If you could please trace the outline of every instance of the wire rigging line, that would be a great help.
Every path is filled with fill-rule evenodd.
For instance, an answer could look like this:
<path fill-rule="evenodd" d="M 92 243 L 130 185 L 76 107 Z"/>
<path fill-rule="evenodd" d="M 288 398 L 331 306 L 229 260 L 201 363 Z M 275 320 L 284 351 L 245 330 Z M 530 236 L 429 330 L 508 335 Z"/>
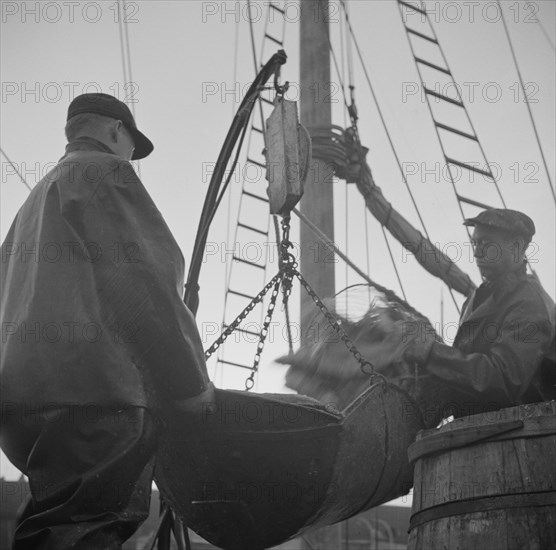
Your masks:
<path fill-rule="evenodd" d="M 2 148 L 0 146 L 0 151 L 2 155 L 3 155 L 19 177 L 22 183 L 26 186 L 29 191 L 33 190 L 32 189 L 26 181 L 25 179 L 17 167 L 10 159 Z"/>
<path fill-rule="evenodd" d="M 556 51 L 555 45 L 551 38 L 548 34 L 543 24 L 540 20 L 541 19 L 536 18 L 536 22 L 537 22 L 543 34 L 550 45 L 552 50 Z"/>
<path fill-rule="evenodd" d="M 236 152 L 225 183 L 216 199 L 214 210 L 212 218 L 227 191 L 241 152 L 243 148 L 243 142 L 247 137 L 247 158 L 249 162 L 253 132 L 248 129 L 260 131 L 263 136 L 263 141 L 266 145 L 265 118 L 262 103 L 262 98 L 258 95 L 258 105 L 260 113 L 260 129 L 256 128 L 252 121 L 255 114 L 255 105 L 250 110 L 249 117 L 245 118 L 241 131 L 241 136 L 236 146 Z M 228 245 L 237 243 L 239 227 L 250 228 L 240 223 L 241 215 L 249 210 L 243 200 L 246 195 L 251 195 L 246 190 L 246 180 L 244 176 L 238 207 L 238 217 L 232 241 L 230 228 L 228 229 L 227 240 Z M 247 0 L 248 18 L 251 49 L 255 75 L 259 74 L 262 66 L 259 62 L 255 41 L 254 24 L 251 1 Z M 226 313 L 229 307 L 229 297 L 232 292 L 231 286 L 234 279 L 232 271 L 235 257 L 227 264 L 225 287 L 222 325 L 226 325 Z M 267 28 L 270 17 L 266 17 L 264 36 L 260 55 L 260 59 L 263 59 L 265 39 L 269 38 Z M 240 31 L 236 31 L 236 57 L 234 67 L 234 81 L 237 77 L 238 55 L 237 35 Z M 259 93 L 270 88 L 260 85 L 256 88 Z M 265 272 L 267 263 L 268 251 L 265 247 Z M 222 347 L 218 361 L 222 361 L 224 347 Z M 268 9 L 269 13 L 274 4 L 269 4 Z M 221 369 L 220 374 L 222 379 L 225 370 Z M 260 321 L 262 327 L 262 319 L 263 313 L 261 310 Z M 277 233 L 277 247 L 279 240 L 279 229 Z M 271 232 L 267 223 L 267 235 Z M 289 324 L 289 312 L 286 311 L 286 315 Z M 258 385 L 258 379 L 254 384 Z M 229 193 L 230 200 L 231 202 L 231 193 Z M 229 212 L 228 227 L 230 220 Z"/>
<path fill-rule="evenodd" d="M 124 88 L 128 80 L 127 59 L 125 47 L 124 30 L 123 25 L 123 21 L 125 17 L 125 9 L 123 14 L 121 0 L 118 0 L 117 4 L 118 8 L 118 19 L 119 33 L 120 49 L 122 64 L 123 76 Z"/>
<path fill-rule="evenodd" d="M 238 50 L 239 42 L 239 37 L 240 21 L 236 21 L 234 48 L 233 83 L 237 82 L 238 57 L 239 49 Z M 230 225 L 232 205 L 232 194 L 229 192 L 228 197 L 227 211 L 226 218 L 226 241 L 229 245 L 231 236 L 231 230 Z M 224 294 L 225 306 L 227 301 L 227 294 L 226 290 L 229 286 L 231 271 L 231 263 L 225 275 L 224 286 Z M 235 102 L 232 105 L 232 117 L 235 113 L 236 107 Z"/>
<path fill-rule="evenodd" d="M 247 0 L 249 22 L 250 38 L 255 74 L 258 72 L 258 62 L 256 49 L 252 14 L 251 11 L 251 1 Z M 237 79 L 237 65 L 239 22 L 238 20 L 236 27 L 236 56 L 234 62 L 234 83 Z M 226 275 L 225 287 L 229 289 L 232 273 L 232 262 L 230 262 Z M 227 302 L 228 304 L 228 293 L 225 292 L 223 311 L 225 316 Z M 242 132 L 241 142 L 243 142 L 245 131 L 251 118 L 246 123 L 246 125 Z M 237 161 L 241 146 L 237 150 L 236 157 L 234 160 L 234 166 Z M 249 134 L 247 146 L 249 150 L 251 139 L 251 134 Z M 227 243 L 230 244 L 230 233 L 228 229 L 227 236 Z M 234 243 L 237 239 L 237 225 L 234 236 Z M 231 210 L 231 193 L 229 196 L 229 210 Z M 224 189 L 228 188 L 229 178 L 226 183 Z M 241 197 L 240 202 L 239 208 L 241 208 Z M 235 113 L 235 103 L 233 109 Z M 231 211 L 228 216 L 231 217 Z"/>
<path fill-rule="evenodd" d="M 383 235 L 391 260 L 402 294 L 405 300 L 407 301 L 407 299 L 403 284 L 393 255 L 392 251 L 385 229 L 384 225 L 381 225 L 381 228 Z"/>
<path fill-rule="evenodd" d="M 346 255 L 349 255 L 349 201 L 348 186 L 347 182 L 344 186 L 345 214 L 345 243 Z M 345 22 L 341 21 L 339 28 L 340 34 L 340 46 L 341 68 L 341 77 L 342 81 L 345 81 L 345 55 L 344 46 L 346 42 L 344 34 L 345 34 Z M 349 267 L 347 263 L 345 265 L 345 286 L 349 287 Z M 343 108 L 344 127 L 347 127 L 347 110 Z M 349 313 L 349 305 L 346 293 L 346 313 Z M 332 47 L 329 51 L 333 52 Z"/>
<path fill-rule="evenodd" d="M 251 0 L 247 0 L 248 11 L 249 17 L 249 27 L 250 31 L 251 43 L 255 74 L 258 70 L 258 63 L 255 44 L 254 30 L 252 14 L 251 9 Z"/>
<path fill-rule="evenodd" d="M 118 0 L 118 18 L 120 41 L 120 46 L 122 61 L 123 75 L 124 83 L 123 88 L 124 92 L 131 86 L 133 91 L 133 84 L 131 54 L 129 36 L 126 13 L 127 13 L 125 0 Z M 128 103 L 134 119 L 136 120 L 136 112 L 133 97 Z M 139 177 L 141 177 L 141 169 L 140 160 L 135 161 Z"/>
<path fill-rule="evenodd" d="M 347 33 L 346 28 L 347 25 L 345 16 L 340 27 L 341 35 L 342 57 L 342 78 L 344 78 L 344 46 L 345 48 L 345 56 L 347 61 L 348 83 L 350 91 L 350 100 L 353 105 L 354 100 L 355 78 L 354 80 L 352 42 L 346 38 Z M 369 212 L 365 203 L 362 204 L 365 230 L 365 256 L 367 273 L 371 273 L 370 256 L 370 241 L 369 218 Z M 348 4 L 348 0 L 345 0 L 345 12 L 349 13 Z M 369 299 L 370 297 L 370 287 L 369 289 Z M 344 121 L 345 119 L 345 111 L 344 112 Z M 346 276 L 346 283 L 347 281 L 347 274 Z"/>
<path fill-rule="evenodd" d="M 347 100 L 347 96 L 346 94 L 344 81 L 340 71 L 339 65 L 337 60 L 336 55 L 331 43 L 328 26 L 326 27 L 327 37 L 330 53 L 331 53 L 335 68 L 338 79 L 340 82 L 340 87 L 342 91 L 343 101 L 344 99 L 344 105 L 346 109 L 346 112 L 349 112 L 349 106 Z"/>
<path fill-rule="evenodd" d="M 331 247 L 338 256 L 342 259 L 364 280 L 371 286 L 386 295 L 389 300 L 394 301 L 402 305 L 410 312 L 421 318 L 426 319 L 426 317 L 412 306 L 405 300 L 396 295 L 394 291 L 379 284 L 373 280 L 348 258 L 337 246 L 332 240 L 295 207 L 292 211 L 300 220 L 308 226 L 319 239 L 324 244 Z"/>
<path fill-rule="evenodd" d="M 538 23 L 540 27 L 542 32 L 549 43 L 552 49 L 552 50 L 556 51 L 555 45 L 554 43 L 548 34 L 544 26 L 540 20 L 538 19 L 537 18 L 537 23 Z"/>
<path fill-rule="evenodd" d="M 340 33 L 340 47 L 341 49 L 340 54 L 342 63 L 341 64 L 341 78 L 342 82 L 345 81 L 345 54 L 344 47 L 346 42 L 344 34 L 345 32 L 345 23 L 346 22 L 342 21 L 339 27 Z M 347 110 L 343 110 L 344 123 L 344 127 L 347 127 Z M 333 50 L 330 44 L 330 39 L 329 41 L 330 50 L 333 54 Z M 350 84 L 351 86 L 351 79 Z"/>
<path fill-rule="evenodd" d="M 409 194 L 414 207 L 424 232 L 428 239 L 430 240 L 427 229 L 407 180 L 398 155 L 395 148 L 391 135 L 388 129 L 373 86 L 357 40 L 354 33 L 345 5 L 345 0 L 340 0 L 342 6 L 345 14 L 345 18 L 354 44 L 363 70 L 380 118 L 382 124 L 402 177 L 404 183 Z"/>
<path fill-rule="evenodd" d="M 339 79 L 345 106 L 347 111 L 351 115 L 350 108 L 348 105 L 344 82 L 338 64 L 334 49 L 331 42 L 329 33 L 327 28 L 327 38 L 330 51 L 332 55 L 337 75 Z M 389 252 L 391 261 L 401 289 L 405 299 L 405 293 L 398 270 L 389 242 L 386 237 L 386 234 L 384 230 L 384 226 L 381 225 L 385 242 Z M 347 243 L 348 227 L 348 218 L 346 214 L 346 244 Z M 379 112 L 380 110 L 376 98 L 373 91 L 373 97 L 375 97 L 375 103 Z M 420 219 L 421 217 L 415 201 L 413 202 Z M 347 185 L 346 188 L 346 212 L 347 214 L 347 207 L 348 203 L 347 198 Z M 402 173 L 402 177 L 406 180 L 400 165 L 398 160 L 398 165 Z M 346 266 L 346 287 L 347 285 L 347 264 Z M 387 133 L 388 132 L 383 119 L 383 124 Z M 426 229 L 422 220 L 421 221 L 426 234 Z M 457 308 L 457 303 L 455 302 L 455 298 L 452 294 L 452 296 Z M 350 85 L 351 92 L 353 92 L 353 86 Z M 409 194 L 413 198 L 411 192 L 408 187 Z M 391 145 L 394 151 L 392 142 L 390 141 Z M 346 16 L 346 22 L 349 23 Z M 395 150 L 394 153 L 396 155 Z"/>
<path fill-rule="evenodd" d="M 348 80 L 350 84 L 350 88 L 354 82 L 353 56 L 352 47 L 351 41 L 347 41 L 346 48 L 347 53 L 348 75 Z M 346 15 L 348 17 L 349 12 L 347 0 L 345 0 L 343 8 Z M 344 25 L 347 21 L 347 17 L 344 19 Z"/>
<path fill-rule="evenodd" d="M 362 204 L 365 224 L 365 238 L 366 260 L 366 264 L 367 272 L 370 273 L 370 250 L 369 227 L 369 213 L 367 207 L 365 203 Z"/>
<path fill-rule="evenodd" d="M 131 53 L 126 13 L 126 4 L 125 0 L 119 0 L 118 4 L 120 11 L 120 16 L 119 20 L 121 43 L 124 51 L 122 56 L 126 59 L 123 63 L 124 69 L 124 86 L 133 82 L 132 72 Z M 135 105 L 131 101 L 130 106 L 135 119 Z"/>
<path fill-rule="evenodd" d="M 434 41 L 437 45 L 443 61 L 454 84 L 456 84 L 451 71 L 445 54 L 438 38 L 436 31 L 429 18 L 424 0 L 420 0 L 420 6 L 419 11 L 424 15 L 428 24 Z M 479 139 L 473 123 L 457 86 L 455 86 L 455 91 L 459 102 L 463 108 L 472 133 L 475 138 L 480 151 L 487 166 L 489 165 L 484 149 Z M 462 203 L 456 188 L 456 180 L 453 174 L 450 162 L 446 162 L 450 181 L 462 219 L 466 218 L 463 210 Z M 407 28 L 404 22 L 401 7 L 401 0 L 397 1 L 400 14 L 402 17 L 402 24 L 406 29 L 406 34 L 410 50 L 413 57 L 416 62 L 416 69 L 422 83 L 424 81 L 414 48 Z M 445 159 L 448 159 L 444 145 L 440 135 L 439 129 L 427 94 L 426 94 L 429 113 L 433 121 L 434 128 L 440 148 Z M 504 208 L 507 208 L 505 201 L 497 181 L 493 174 L 490 174 L 494 186 Z M 449 287 L 450 294 L 458 312 L 462 313 L 456 301 L 451 288 Z M 471 233 L 468 226 L 466 228 L 467 234 L 471 242 Z"/>
<path fill-rule="evenodd" d="M 504 29 L 512 56 L 517 74 L 519 79 L 521 89 L 524 96 L 524 101 L 526 105 L 535 136 L 546 173 L 549 187 L 553 198 L 556 204 L 556 194 L 552 182 L 548 166 L 540 140 L 540 139 L 525 88 L 522 76 L 513 45 L 500 0 L 496 0 L 499 8 Z"/>
<path fill-rule="evenodd" d="M 424 0 L 420 0 L 420 8 L 413 7 L 421 12 L 425 17 L 439 52 L 453 82 L 456 84 L 449 66 L 446 56 L 438 38 L 436 31 L 429 18 Z M 489 166 L 487 158 L 484 150 L 464 102 L 460 92 L 457 86 L 455 86 L 457 97 L 460 104 L 464 111 L 474 137 L 487 166 Z M 398 6 L 402 19 L 402 23 L 406 30 L 406 35 L 411 53 L 416 62 L 416 69 L 421 81 L 424 81 L 412 41 L 409 35 L 409 30 L 404 22 L 401 7 L 401 0 L 398 0 Z M 456 188 L 456 180 L 452 172 L 451 162 L 447 162 L 446 165 L 450 179 L 451 186 L 457 199 L 457 204 L 463 220 L 466 217 L 463 210 L 462 203 Z M 434 123 L 434 128 L 440 148 L 445 159 L 448 160 L 443 141 L 441 138 L 438 126 L 427 93 L 427 106 L 431 117 Z M 504 198 L 494 175 L 490 174 L 494 186 L 504 208 L 507 208 Z M 450 294 L 459 313 L 460 309 L 456 302 L 451 288 L 449 288 Z M 471 233 L 467 227 L 467 234 L 471 241 Z"/>
<path fill-rule="evenodd" d="M 383 127 L 403 181 L 411 200 L 425 235 L 430 242 L 431 240 L 428 231 L 406 177 L 389 131 L 383 114 L 381 109 L 364 60 L 358 43 L 353 30 L 346 5 L 346 0 L 340 0 L 351 37 L 354 44 L 363 70 Z M 453 302 L 459 313 L 460 309 L 454 294 L 452 288 L 448 286 L 449 291 Z M 389 249 L 392 261 L 395 261 L 391 253 L 390 246 L 387 240 L 387 245 Z M 396 274 L 399 274 L 395 265 Z"/>

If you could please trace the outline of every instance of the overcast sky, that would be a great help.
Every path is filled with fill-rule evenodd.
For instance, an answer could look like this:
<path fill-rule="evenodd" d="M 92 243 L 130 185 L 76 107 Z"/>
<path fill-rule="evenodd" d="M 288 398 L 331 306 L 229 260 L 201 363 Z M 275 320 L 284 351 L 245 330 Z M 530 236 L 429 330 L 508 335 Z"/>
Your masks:
<path fill-rule="evenodd" d="M 123 12 L 114 0 L 94 2 L 2 2 L 1 74 L 2 78 L 2 148 L 32 187 L 64 153 L 63 129 L 68 103 L 81 92 L 102 91 L 134 103 L 139 128 L 155 143 L 154 153 L 141 163 L 141 176 L 188 259 L 211 171 L 239 101 L 254 75 L 246 1 L 128 1 Z M 555 296 L 554 204 L 495 1 L 427 1 L 434 25 L 487 156 L 498 176 L 508 207 L 523 210 L 534 219 L 538 229 L 529 257 L 548 293 Z M 393 141 L 432 238 L 479 284 L 453 193 L 443 163 L 396 3 L 392 0 L 350 0 L 351 22 Z M 509 0 L 502 3 L 550 171 L 554 183 L 555 148 L 554 2 Z M 419 225 L 383 129 L 354 47 L 352 47 L 355 93 L 360 119 L 360 133 L 375 180 L 388 199 L 411 221 Z M 209 237 L 212 248 L 203 267 L 198 323 L 207 347 L 214 340 L 213 327 L 221 322 L 226 264 L 231 246 L 226 244 L 228 228 L 235 227 L 239 180 L 220 212 Z M 336 187 L 336 243 L 365 270 L 364 209 L 356 189 L 339 181 Z M 439 324 L 441 287 L 397 246 L 392 246 L 409 302 Z M 280 2 L 286 8 L 285 49 L 289 57 L 282 71 L 283 79 L 291 81 L 290 99 L 298 99 L 298 2 Z M 369 218 L 370 277 L 400 293 L 378 223 Z M 2 240 L 28 191 L 2 156 L 2 215 L 0 225 Z M 277 326 L 263 364 L 258 391 L 282 391 L 282 370 L 268 363 L 286 349 L 282 328 Z M 332 42 L 346 81 L 348 77 L 347 47 L 341 40 L 347 33 L 338 3 L 331 3 L 330 24 Z M 269 3 L 257 0 L 251 4 L 258 61 L 265 61 L 278 49 L 276 45 L 260 50 Z M 125 85 L 120 44 L 121 18 L 126 19 L 131 55 L 132 82 Z M 339 80 L 333 68 L 332 100 L 334 123 L 346 126 Z M 479 177 L 465 191 L 478 201 L 491 202 L 491 186 Z M 360 280 L 339 261 L 337 267 L 337 289 Z M 458 312 L 444 290 L 445 320 L 455 326 Z M 407 26 L 422 27 L 419 15 L 404 11 Z M 283 23 L 275 15 L 268 28 L 280 33 Z M 256 349 L 254 343 L 246 351 L 250 358 Z M 246 166 L 242 156 L 239 171 Z M 2 460 L 2 471 L 10 471 Z"/>

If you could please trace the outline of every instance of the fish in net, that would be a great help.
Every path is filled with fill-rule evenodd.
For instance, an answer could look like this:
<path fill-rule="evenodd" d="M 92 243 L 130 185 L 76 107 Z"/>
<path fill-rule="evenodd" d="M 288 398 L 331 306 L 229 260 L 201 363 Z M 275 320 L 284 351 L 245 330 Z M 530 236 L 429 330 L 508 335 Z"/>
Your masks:
<path fill-rule="evenodd" d="M 373 365 L 375 371 L 407 393 L 415 402 L 421 412 L 426 427 L 435 427 L 442 419 L 445 411 L 451 402 L 450 389 L 426 373 L 423 367 L 404 359 L 404 351 L 410 346 L 428 346 L 431 340 L 442 342 L 429 320 L 401 301 L 393 299 L 384 292 L 368 284 L 359 284 L 347 288 L 333 297 L 323 301 L 339 322 L 363 357 Z M 369 386 L 369 375 L 362 372 L 359 363 L 320 311 L 316 313 L 312 309 L 301 313 L 306 328 L 301 347 L 294 353 L 278 358 L 277 362 L 289 365 L 286 375 L 286 385 L 299 393 L 312 397 L 341 411 Z"/>

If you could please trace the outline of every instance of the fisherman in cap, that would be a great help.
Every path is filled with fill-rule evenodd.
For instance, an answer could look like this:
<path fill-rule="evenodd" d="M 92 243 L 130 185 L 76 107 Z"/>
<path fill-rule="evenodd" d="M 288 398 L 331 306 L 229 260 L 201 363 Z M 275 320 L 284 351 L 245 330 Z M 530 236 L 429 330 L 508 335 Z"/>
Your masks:
<path fill-rule="evenodd" d="M 507 209 L 488 209 L 473 218 L 465 220 L 464 225 L 474 227 L 472 238 L 475 258 L 484 281 L 464 303 L 459 328 L 452 347 L 438 342 L 431 335 L 416 340 L 405 349 L 404 358 L 425 367 L 426 371 L 452 389 L 453 415 L 460 416 L 522 404 L 556 399 L 555 374 L 555 305 L 535 276 L 526 274 L 526 250 L 535 232 L 534 222 L 524 213 Z"/>
<path fill-rule="evenodd" d="M 109 95 L 96 93 L 77 96 L 69 106 L 66 129 L 68 145 L 59 163 L 36 185 L 18 213 L 2 246 L 2 299 L 0 312 L 3 334 L 0 370 L 2 405 L 1 446 L 11 462 L 29 478 L 31 497 L 19 519 L 14 540 L 14 549 L 119 549 L 148 516 L 154 459 L 159 431 L 159 417 L 177 410 L 194 413 L 202 403 L 212 400 L 213 390 L 207 374 L 202 344 L 193 316 L 182 301 L 184 261 L 178 245 L 129 161 L 145 158 L 154 150 L 151 141 L 139 130 L 127 105 Z"/>

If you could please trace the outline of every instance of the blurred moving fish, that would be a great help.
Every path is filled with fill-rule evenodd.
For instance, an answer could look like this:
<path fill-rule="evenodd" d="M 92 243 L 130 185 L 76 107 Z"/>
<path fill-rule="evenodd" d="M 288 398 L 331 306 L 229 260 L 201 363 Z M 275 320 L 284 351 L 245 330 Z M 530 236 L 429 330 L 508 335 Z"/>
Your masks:
<path fill-rule="evenodd" d="M 450 402 L 449 388 L 433 379 L 420 367 L 403 359 L 405 349 L 416 341 L 424 346 L 429 339 L 442 341 L 428 320 L 390 300 L 383 294 L 368 285 L 355 285 L 332 299 L 325 300 L 326 307 L 333 313 L 364 359 L 370 362 L 375 370 L 408 394 L 416 403 L 422 414 L 427 427 L 434 427 L 441 421 Z M 310 320 L 304 341 L 295 353 L 278 358 L 277 362 L 290 365 L 286 375 L 286 385 L 301 394 L 312 397 L 341 410 L 369 386 L 369 376 L 361 371 L 359 363 L 330 325 L 322 313 L 318 312 Z M 306 319 L 311 313 L 304 313 Z"/>

